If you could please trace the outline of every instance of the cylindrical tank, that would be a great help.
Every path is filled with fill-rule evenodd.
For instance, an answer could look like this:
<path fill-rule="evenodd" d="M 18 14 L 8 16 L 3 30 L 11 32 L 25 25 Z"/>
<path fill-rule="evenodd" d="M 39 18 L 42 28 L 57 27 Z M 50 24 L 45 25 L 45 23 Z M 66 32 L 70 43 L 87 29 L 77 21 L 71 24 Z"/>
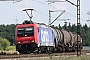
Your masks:
<path fill-rule="evenodd" d="M 80 35 L 78 35 L 78 42 L 82 43 L 82 37 L 81 39 Z M 74 42 L 77 43 L 77 34 L 74 34 L 74 40 L 75 38 Z"/>
<path fill-rule="evenodd" d="M 64 44 L 66 45 L 66 44 L 71 42 L 71 37 L 69 32 L 65 30 L 61 30 L 63 35 Z"/>
<path fill-rule="evenodd" d="M 63 39 L 61 30 L 57 29 L 54 29 L 56 37 L 55 35 L 55 39 L 59 42 Z"/>
<path fill-rule="evenodd" d="M 77 42 L 77 34 L 74 34 L 74 44 L 78 43 Z"/>
<path fill-rule="evenodd" d="M 63 41 L 63 37 L 62 33 L 60 29 L 52 28 L 52 29 L 54 33 L 54 39 L 55 45 L 57 48 L 59 43 L 63 43 L 62 39 Z"/>
<path fill-rule="evenodd" d="M 70 40 L 71 45 L 72 47 L 74 42 L 75 44 L 74 36 L 75 35 L 71 32 L 69 32 L 69 33 L 71 37 L 71 42 Z"/>

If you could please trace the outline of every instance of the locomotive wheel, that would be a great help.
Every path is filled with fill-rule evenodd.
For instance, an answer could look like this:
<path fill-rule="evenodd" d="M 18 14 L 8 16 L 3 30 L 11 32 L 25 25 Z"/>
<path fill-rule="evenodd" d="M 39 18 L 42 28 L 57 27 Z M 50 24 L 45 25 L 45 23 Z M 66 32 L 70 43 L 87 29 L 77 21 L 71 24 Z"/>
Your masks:
<path fill-rule="evenodd" d="M 45 53 L 46 49 L 43 47 L 39 47 L 38 51 L 39 55 L 41 53 Z"/>
<path fill-rule="evenodd" d="M 59 47 L 58 50 L 58 52 L 63 52 L 63 48 L 61 47 Z"/>
<path fill-rule="evenodd" d="M 75 47 L 72 47 L 72 52 L 75 52 Z"/>
<path fill-rule="evenodd" d="M 53 48 L 51 47 L 47 47 L 46 53 L 51 54 L 53 52 Z"/>
<path fill-rule="evenodd" d="M 39 54 L 42 53 L 41 46 L 40 48 L 39 46 L 38 51 Z"/>
<path fill-rule="evenodd" d="M 57 48 L 54 48 L 54 52 L 56 53 L 57 52 Z"/>
<path fill-rule="evenodd" d="M 65 52 L 69 52 L 69 47 L 66 47 L 65 50 Z"/>

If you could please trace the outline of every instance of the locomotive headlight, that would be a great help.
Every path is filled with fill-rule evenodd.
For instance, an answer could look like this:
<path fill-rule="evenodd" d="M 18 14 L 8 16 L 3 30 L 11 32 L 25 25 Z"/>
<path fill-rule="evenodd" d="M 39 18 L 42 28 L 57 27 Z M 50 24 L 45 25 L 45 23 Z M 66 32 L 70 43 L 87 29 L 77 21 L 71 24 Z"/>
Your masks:
<path fill-rule="evenodd" d="M 34 42 L 34 40 L 31 40 L 30 43 Z"/>
<path fill-rule="evenodd" d="M 21 42 L 18 42 L 18 44 L 21 44 Z"/>

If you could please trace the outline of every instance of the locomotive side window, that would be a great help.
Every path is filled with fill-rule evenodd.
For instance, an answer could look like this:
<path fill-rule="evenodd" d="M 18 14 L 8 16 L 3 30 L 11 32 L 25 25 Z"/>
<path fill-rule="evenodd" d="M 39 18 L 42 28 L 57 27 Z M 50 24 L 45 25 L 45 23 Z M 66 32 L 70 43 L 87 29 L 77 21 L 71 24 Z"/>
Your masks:
<path fill-rule="evenodd" d="M 18 32 L 17 35 L 18 37 L 29 36 L 34 36 L 34 27 L 29 27 L 25 28 L 18 28 Z"/>

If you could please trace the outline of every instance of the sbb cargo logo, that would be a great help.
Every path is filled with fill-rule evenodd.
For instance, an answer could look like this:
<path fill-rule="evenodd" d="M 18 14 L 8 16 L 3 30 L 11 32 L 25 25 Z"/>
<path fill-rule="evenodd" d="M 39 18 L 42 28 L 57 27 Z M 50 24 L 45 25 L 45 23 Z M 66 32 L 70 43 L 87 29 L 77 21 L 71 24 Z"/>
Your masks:
<path fill-rule="evenodd" d="M 49 42 L 49 38 L 48 31 L 41 30 L 41 38 L 42 42 Z"/>
<path fill-rule="evenodd" d="M 38 46 L 54 46 L 54 38 L 53 31 L 51 29 L 45 28 L 40 27 L 38 33 Z"/>

